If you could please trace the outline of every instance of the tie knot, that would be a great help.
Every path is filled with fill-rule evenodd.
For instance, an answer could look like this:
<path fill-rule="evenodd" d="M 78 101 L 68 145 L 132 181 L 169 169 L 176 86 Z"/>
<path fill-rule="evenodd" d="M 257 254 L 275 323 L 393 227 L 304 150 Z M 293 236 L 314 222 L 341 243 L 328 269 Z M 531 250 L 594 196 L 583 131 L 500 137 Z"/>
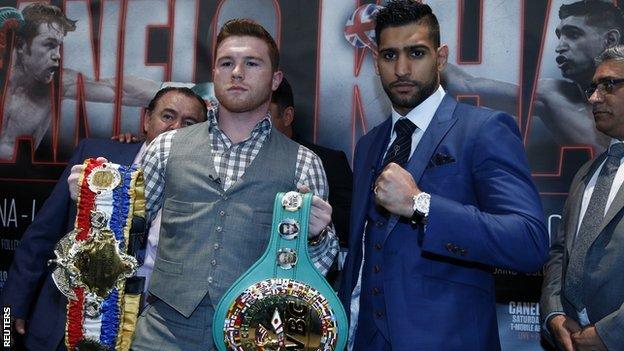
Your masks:
<path fill-rule="evenodd" d="M 412 134 L 416 128 L 416 125 L 408 119 L 406 118 L 401 118 L 395 123 L 395 127 L 394 127 L 397 134 L 397 138 L 399 136 L 407 136 Z"/>
<path fill-rule="evenodd" d="M 610 146 L 609 150 L 608 151 L 608 156 L 610 157 L 614 157 L 620 159 L 624 156 L 624 143 L 619 143 L 619 142 Z"/>

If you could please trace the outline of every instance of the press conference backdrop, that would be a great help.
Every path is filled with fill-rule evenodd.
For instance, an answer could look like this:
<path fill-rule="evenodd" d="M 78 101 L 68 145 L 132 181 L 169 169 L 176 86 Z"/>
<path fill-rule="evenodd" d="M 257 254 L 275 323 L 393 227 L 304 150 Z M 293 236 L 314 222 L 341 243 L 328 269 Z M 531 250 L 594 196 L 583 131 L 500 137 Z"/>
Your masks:
<path fill-rule="evenodd" d="M 158 86 L 163 82 L 201 83 L 210 81 L 216 33 L 225 20 L 238 17 L 252 18 L 263 25 L 275 37 L 281 52 L 281 68 L 293 86 L 296 104 L 296 131 L 306 139 L 328 147 L 344 150 L 351 158 L 357 139 L 388 117 L 390 105 L 374 71 L 373 57 L 369 48 L 372 25 L 365 15 L 374 9 L 364 7 L 373 1 L 341 0 L 69 0 L 48 2 L 59 7 L 71 19 L 77 20 L 76 30 L 66 35 L 61 52 L 61 69 L 55 72 L 52 82 L 41 95 L 46 97 L 35 110 L 46 112 L 39 120 L 27 111 L 10 111 L 26 123 L 35 121 L 39 128 L 17 139 L 12 150 L 0 160 L 0 288 L 7 277 L 7 271 L 22 235 L 50 192 L 78 141 L 86 137 L 108 138 L 121 132 L 140 134 L 144 110 L 124 94 L 149 91 L 148 87 Z M 541 194 L 549 231 L 554 233 L 559 223 L 563 205 L 574 172 L 598 150 L 582 142 L 561 143 L 558 129 L 549 127 L 548 117 L 536 115 L 540 85 L 563 78 L 556 59 L 558 12 L 563 2 L 556 0 L 427 0 L 440 20 L 442 41 L 450 46 L 450 66 L 444 77 L 450 82 L 466 82 L 466 86 L 449 90 L 466 102 L 506 110 L 517 118 L 531 164 L 534 179 Z M 542 271 L 526 274 L 495 268 L 497 283 L 497 309 L 501 340 L 504 350 L 540 350 L 538 305 Z M 11 52 L 16 46 L 10 34 L 0 70 L 2 122 L 6 124 L 11 97 L 9 81 L 13 62 Z M 1 0 L 0 6 L 24 7 L 30 2 Z M 566 112 L 565 107 L 554 106 L 549 117 L 557 118 Z M 495 79 L 493 89 L 481 89 L 483 78 Z"/>

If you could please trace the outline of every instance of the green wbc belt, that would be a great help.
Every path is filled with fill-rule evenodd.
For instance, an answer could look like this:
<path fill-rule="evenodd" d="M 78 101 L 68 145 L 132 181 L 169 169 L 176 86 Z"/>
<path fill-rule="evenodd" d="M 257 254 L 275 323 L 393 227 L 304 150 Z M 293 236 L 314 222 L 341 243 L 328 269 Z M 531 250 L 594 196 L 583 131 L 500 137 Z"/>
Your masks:
<path fill-rule="evenodd" d="M 267 249 L 260 259 L 245 273 L 234 284 L 224 295 L 217 307 L 213 323 L 213 336 L 217 349 L 221 351 L 230 350 L 246 351 L 251 350 L 280 350 L 343 350 L 347 339 L 348 325 L 345 312 L 335 293 L 325 279 L 315 268 L 309 257 L 307 249 L 308 227 L 312 195 L 293 192 L 276 194 L 270 241 Z"/>

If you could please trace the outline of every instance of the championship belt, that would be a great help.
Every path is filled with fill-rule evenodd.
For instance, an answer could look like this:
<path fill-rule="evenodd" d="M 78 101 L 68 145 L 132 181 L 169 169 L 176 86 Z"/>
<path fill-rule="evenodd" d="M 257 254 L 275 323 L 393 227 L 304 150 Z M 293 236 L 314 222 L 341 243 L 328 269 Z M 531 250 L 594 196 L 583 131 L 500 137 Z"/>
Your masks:
<path fill-rule="evenodd" d="M 317 350 L 327 351 L 344 349 L 347 338 L 348 325 L 345 312 L 335 293 L 325 279 L 315 268 L 308 255 L 308 225 L 312 195 L 294 192 L 276 194 L 273 216 L 273 223 L 269 245 L 262 257 L 243 275 L 234 284 L 225 294 L 217 307 L 213 323 L 213 339 L 218 350 L 256 351 Z"/>
<path fill-rule="evenodd" d="M 63 237 L 55 247 L 56 260 L 50 260 L 57 265 L 53 273 L 54 282 L 60 291 L 68 298 L 66 332 L 65 339 L 68 350 L 128 350 L 133 336 L 140 303 L 140 293 L 125 293 L 126 279 L 134 275 L 137 268 L 137 260 L 127 253 L 128 242 L 133 216 L 145 217 L 145 203 L 142 171 L 135 166 L 128 167 L 87 158 L 84 163 L 85 168 L 78 181 L 79 189 L 76 220 L 73 230 Z"/>

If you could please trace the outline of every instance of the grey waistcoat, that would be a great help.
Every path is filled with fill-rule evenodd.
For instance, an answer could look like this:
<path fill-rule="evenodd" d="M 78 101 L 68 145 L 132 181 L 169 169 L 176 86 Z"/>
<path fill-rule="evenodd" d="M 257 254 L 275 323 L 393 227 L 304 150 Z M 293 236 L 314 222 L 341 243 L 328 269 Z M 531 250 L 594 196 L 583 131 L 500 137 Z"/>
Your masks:
<path fill-rule="evenodd" d="M 205 122 L 179 130 L 175 134 L 167 164 L 161 227 L 158 251 L 149 291 L 188 318 L 208 292 L 212 305 L 217 304 L 225 292 L 262 254 L 268 245 L 274 199 L 277 192 L 294 190 L 296 163 L 299 145 L 273 129 L 257 155 L 240 179 L 226 191 L 214 180 L 218 177 L 214 166 L 209 135 L 209 123 Z"/>

